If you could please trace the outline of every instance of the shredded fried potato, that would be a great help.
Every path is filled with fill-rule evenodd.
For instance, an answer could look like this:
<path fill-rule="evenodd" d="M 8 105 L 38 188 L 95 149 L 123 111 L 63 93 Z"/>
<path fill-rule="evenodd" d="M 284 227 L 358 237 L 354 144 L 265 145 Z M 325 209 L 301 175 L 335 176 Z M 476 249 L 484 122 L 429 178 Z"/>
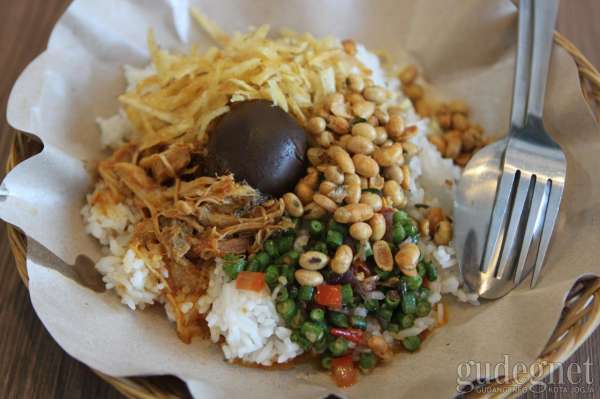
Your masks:
<path fill-rule="evenodd" d="M 222 48 L 210 48 L 206 53 L 200 54 L 194 50 L 187 54 L 172 54 L 158 46 L 151 30 L 147 36 L 152 62 L 158 74 L 139 83 L 136 89 L 119 97 L 137 131 L 148 145 L 155 145 L 175 139 L 184 141 L 205 140 L 211 122 L 227 111 L 229 103 L 254 99 L 267 99 L 289 112 L 301 123 L 305 123 L 307 110 L 322 102 L 327 94 L 335 92 L 336 80 L 343 79 L 353 67 L 360 69 L 364 68 L 356 58 L 345 53 L 338 40 L 331 38 L 317 39 L 308 34 L 298 35 L 288 32 L 276 39 L 268 39 L 269 26 L 264 25 L 244 35 L 237 33 L 230 38 L 215 24 L 196 10 L 192 10 L 193 17 Z"/>

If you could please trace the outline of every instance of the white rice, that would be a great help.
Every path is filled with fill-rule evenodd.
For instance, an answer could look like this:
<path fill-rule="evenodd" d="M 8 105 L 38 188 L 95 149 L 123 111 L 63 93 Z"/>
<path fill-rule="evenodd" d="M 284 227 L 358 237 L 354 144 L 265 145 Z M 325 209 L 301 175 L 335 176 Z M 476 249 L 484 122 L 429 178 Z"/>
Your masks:
<path fill-rule="evenodd" d="M 227 276 L 223 270 L 223 262 L 221 258 L 217 258 L 215 267 L 212 272 L 210 278 L 209 285 L 205 294 L 198 299 L 197 304 L 197 308 L 200 314 L 204 314 L 208 312 L 212 304 L 216 298 L 220 295 L 223 286 L 227 280 Z"/>
<path fill-rule="evenodd" d="M 81 213 L 86 223 L 86 232 L 99 240 L 107 254 L 96 263 L 95 267 L 103 276 L 103 281 L 107 289 L 114 289 L 121 298 L 121 302 L 132 309 L 141 308 L 162 300 L 161 295 L 165 288 L 158 277 L 152 273 L 151 268 L 166 277 L 168 273 L 160 257 L 156 256 L 152 257 L 129 246 L 132 234 L 132 226 L 140 218 L 126 203 L 114 203 L 104 183 L 100 182 L 96 185 L 94 192 L 87 196 L 87 204 L 82 208 Z M 92 205 L 92 198 L 96 199 Z"/>
<path fill-rule="evenodd" d="M 372 52 L 368 51 L 365 46 L 361 44 L 356 44 L 356 57 L 364 66 L 368 68 L 372 71 L 372 75 L 370 77 L 374 83 L 378 85 L 387 86 L 388 80 L 385 70 L 382 67 L 378 56 Z"/>
<path fill-rule="evenodd" d="M 438 292 L 432 292 L 428 298 L 428 302 L 433 305 L 434 304 L 438 303 L 441 299 L 442 298 L 440 293 Z"/>
<path fill-rule="evenodd" d="M 168 273 L 161 259 L 140 255 L 137 250 L 129 247 L 132 234 L 132 226 L 139 218 L 127 204 L 113 202 L 103 182 L 98 182 L 93 193 L 87 195 L 87 204 L 82 208 L 81 213 L 86 223 L 86 232 L 99 240 L 108 255 L 100 259 L 95 267 L 103 276 L 103 280 L 107 289 L 114 289 L 121 298 L 121 302 L 133 309 L 142 308 L 156 302 L 164 302 L 162 295 L 165 287 L 153 273 L 151 268 L 166 277 Z M 133 135 L 133 129 L 123 110 L 119 109 L 115 115 L 107 118 L 96 118 L 101 137 L 101 143 L 104 148 L 114 149 L 124 144 Z M 137 83 L 156 73 L 152 65 L 141 69 L 125 65 L 124 72 L 128 91 L 135 89 Z M 183 303 L 180 310 L 185 313 L 194 308 L 192 303 Z M 95 201 L 95 205 L 90 204 L 95 196 L 102 196 L 101 201 Z M 167 307 L 167 315 L 173 317 L 173 311 Z"/>
<path fill-rule="evenodd" d="M 131 135 L 132 133 L 132 127 L 121 109 L 118 113 L 108 118 L 97 118 L 96 121 L 99 127 L 101 134 L 101 144 L 103 148 L 108 148 L 115 149 L 124 144 Z"/>
<path fill-rule="evenodd" d="M 444 246 L 442 245 L 437 247 L 433 252 L 433 258 L 438 265 L 445 269 L 451 268 L 457 266 L 456 253 L 452 243 L 448 246 Z"/>
<path fill-rule="evenodd" d="M 111 239 L 119 240 L 123 241 L 123 235 L 130 233 L 128 228 L 140 218 L 126 204 L 114 202 L 103 182 L 99 182 L 92 193 L 87 195 L 87 204 L 82 208 L 81 213 L 86 223 L 86 232 L 99 240 L 102 245 L 109 245 Z M 93 198 L 98 198 L 94 205 L 90 205 Z"/>
<path fill-rule="evenodd" d="M 426 195 L 420 199 L 420 203 L 425 203 L 434 206 L 439 204 L 445 211 L 448 215 L 452 213 L 453 202 L 455 186 L 454 182 L 458 180 L 461 172 L 451 159 L 443 158 L 435 146 L 428 141 L 427 134 L 436 128 L 432 122 L 428 121 L 417 122 L 418 132 L 411 140 L 420 150 L 419 154 L 410 160 L 409 167 L 414 179 L 418 181 L 414 184 L 419 186 Z M 435 200 L 437 204 L 431 202 Z"/>
<path fill-rule="evenodd" d="M 381 326 L 379 322 L 376 318 L 375 318 L 371 316 L 367 317 L 367 326 L 366 331 L 371 334 L 376 336 L 381 335 Z"/>
<path fill-rule="evenodd" d="M 353 314 L 356 316 L 362 317 L 366 317 L 368 314 L 368 313 L 367 309 L 361 306 L 357 306 L 354 310 Z"/>
<path fill-rule="evenodd" d="M 103 280 L 107 289 L 114 289 L 121 298 L 121 302 L 129 307 L 133 310 L 137 308 L 143 309 L 146 305 L 150 305 L 157 301 L 166 287 L 164 285 L 157 276 L 156 277 L 147 265 L 151 265 L 154 270 L 158 270 L 162 273 L 167 273 L 160 257 L 156 256 L 151 258 L 143 258 L 137 254 L 133 249 L 128 249 L 123 257 L 112 255 L 101 258 L 96 264 L 96 268 L 103 276 Z"/>
<path fill-rule="evenodd" d="M 156 74 L 156 70 L 152 64 L 150 64 L 143 68 L 137 68 L 130 65 L 124 65 L 124 74 L 127 84 L 126 91 L 130 91 L 135 90 L 138 83 Z"/>
<path fill-rule="evenodd" d="M 226 360 L 240 359 L 245 361 L 268 366 L 274 363 L 283 363 L 302 353 L 301 348 L 290 340 L 291 330 L 285 327 L 276 310 L 274 302 L 266 289 L 260 293 L 237 289 L 234 280 L 224 285 L 219 296 L 215 300 L 209 313 L 206 318 L 211 334 L 212 342 L 218 342 L 221 336 L 225 337 L 225 342 L 222 347 Z"/>
<path fill-rule="evenodd" d="M 394 343 L 394 337 L 392 333 L 386 330 L 387 331 L 384 331 L 382 335 L 384 339 L 388 345 L 393 345 Z"/>
<path fill-rule="evenodd" d="M 121 107 L 116 114 L 107 118 L 100 117 L 96 119 L 101 135 L 101 144 L 103 148 L 115 149 L 124 144 L 133 134 L 133 128 L 126 116 L 124 111 Z M 144 68 L 136 68 L 129 65 L 124 65 L 124 74 L 127 84 L 127 91 L 133 91 L 139 82 L 157 73 L 153 65 L 149 65 Z M 153 88 L 149 88 L 151 91 Z"/>
<path fill-rule="evenodd" d="M 431 317 L 424 317 L 420 318 L 416 318 L 413 327 L 401 330 L 399 332 L 392 334 L 397 340 L 401 340 L 410 336 L 415 336 L 420 334 L 425 330 L 433 328 L 436 324 L 436 320 Z"/>

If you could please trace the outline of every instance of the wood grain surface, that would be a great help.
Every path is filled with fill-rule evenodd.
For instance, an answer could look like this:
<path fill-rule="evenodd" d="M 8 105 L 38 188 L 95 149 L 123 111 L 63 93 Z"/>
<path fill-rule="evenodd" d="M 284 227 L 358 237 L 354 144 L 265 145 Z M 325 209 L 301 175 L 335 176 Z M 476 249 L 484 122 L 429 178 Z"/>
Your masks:
<path fill-rule="evenodd" d="M 118 392 L 95 375 L 89 368 L 70 357 L 52 339 L 36 316 L 31 306 L 27 291 L 19 279 L 7 244 L 5 227 L 2 223 L 0 227 L 0 279 L 2 286 L 0 293 L 0 398 L 123 398 Z M 4 165 L 12 134 L 5 117 L 6 102 L 13 83 L 25 66 L 44 49 L 51 29 L 68 4 L 68 0 L 0 0 L 0 165 Z M 600 0 L 562 0 L 558 29 L 574 42 L 596 66 L 600 65 Z M 526 397 L 551 398 L 600 397 L 600 331 L 597 331 L 565 365 L 576 364 L 582 365 L 586 361 L 592 361 L 591 387 L 585 384 L 561 385 L 540 394 L 527 394 Z"/>

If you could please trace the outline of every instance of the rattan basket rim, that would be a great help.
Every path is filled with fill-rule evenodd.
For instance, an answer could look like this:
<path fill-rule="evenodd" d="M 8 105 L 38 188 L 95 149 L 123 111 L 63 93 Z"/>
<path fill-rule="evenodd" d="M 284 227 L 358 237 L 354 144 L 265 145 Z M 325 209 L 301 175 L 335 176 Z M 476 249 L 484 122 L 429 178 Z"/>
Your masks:
<path fill-rule="evenodd" d="M 554 333 L 537 361 L 544 371 L 544 377 L 554 370 L 557 364 L 561 364 L 575 352 L 594 331 L 600 323 L 600 278 L 592 278 L 580 282 L 573 288 Z M 128 399 L 172 399 L 187 396 L 180 385 L 162 383 L 155 378 L 136 377 L 132 378 L 115 378 L 94 370 L 97 375 L 110 384 Z M 582 89 L 586 98 L 600 121 L 600 73 L 579 50 L 576 46 L 561 34 L 555 32 L 555 43 L 564 49 L 572 57 L 578 68 Z M 26 266 L 26 237 L 12 225 L 7 225 L 7 231 L 10 248 L 15 260 L 16 268 L 24 284 L 29 285 Z M 494 395 L 486 394 L 486 397 L 500 398 L 517 397 L 520 391 L 514 388 L 524 389 L 536 382 L 524 377 L 523 381 L 518 380 L 503 384 L 491 383 L 487 386 L 499 388 Z M 7 173 L 25 158 L 27 144 L 21 132 L 15 132 L 5 168 Z M 473 394 L 469 397 L 477 397 L 480 395 Z"/>

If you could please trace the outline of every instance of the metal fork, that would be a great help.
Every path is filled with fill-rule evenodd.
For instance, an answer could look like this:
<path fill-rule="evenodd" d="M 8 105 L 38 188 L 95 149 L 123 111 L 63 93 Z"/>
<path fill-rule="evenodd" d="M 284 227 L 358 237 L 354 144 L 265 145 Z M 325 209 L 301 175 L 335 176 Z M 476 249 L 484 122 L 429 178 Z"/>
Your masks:
<path fill-rule="evenodd" d="M 533 264 L 534 270 L 530 287 L 535 286 L 539 278 L 560 207 L 566 173 L 566 159 L 561 147 L 545 132 L 542 120 L 544 99 L 554 29 L 558 8 L 558 0 L 533 0 L 533 46 L 530 73 L 521 79 L 515 79 L 515 91 L 526 92 L 524 87 L 529 87 L 526 104 L 513 103 L 513 120 L 502 164 L 502 172 L 496 193 L 481 269 L 485 273 L 493 273 L 497 279 L 512 279 L 518 284 L 530 270 L 525 268 L 526 264 Z M 519 123 L 519 118 L 526 114 L 525 125 Z"/>

